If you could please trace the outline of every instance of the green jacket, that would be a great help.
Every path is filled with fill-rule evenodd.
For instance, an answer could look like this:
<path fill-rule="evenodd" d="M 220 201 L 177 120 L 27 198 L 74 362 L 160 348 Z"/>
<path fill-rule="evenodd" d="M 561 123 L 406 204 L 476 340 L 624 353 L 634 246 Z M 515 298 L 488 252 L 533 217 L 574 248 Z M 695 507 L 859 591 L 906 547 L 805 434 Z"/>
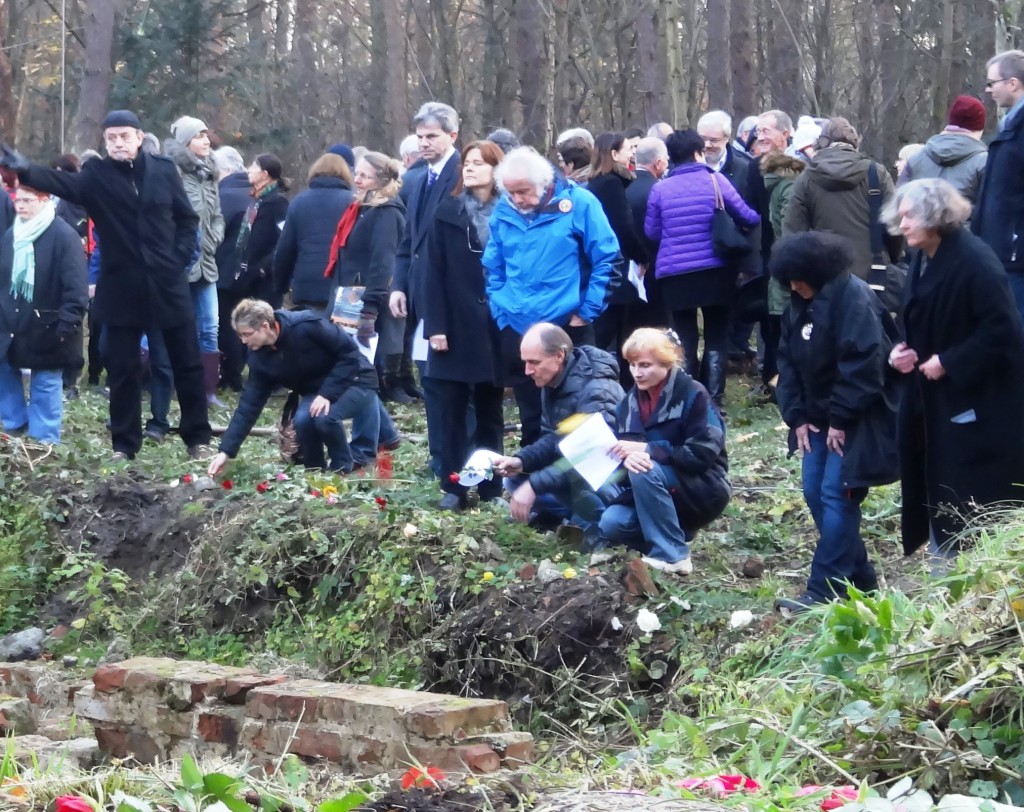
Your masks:
<path fill-rule="evenodd" d="M 778 152 L 772 152 L 761 157 L 760 166 L 764 178 L 765 188 L 769 196 L 769 217 L 776 241 L 783 237 L 783 223 L 788 205 L 793 184 L 806 165 L 804 161 Z M 770 315 L 781 316 L 790 301 L 790 291 L 772 278 L 768 285 L 768 311 Z"/>

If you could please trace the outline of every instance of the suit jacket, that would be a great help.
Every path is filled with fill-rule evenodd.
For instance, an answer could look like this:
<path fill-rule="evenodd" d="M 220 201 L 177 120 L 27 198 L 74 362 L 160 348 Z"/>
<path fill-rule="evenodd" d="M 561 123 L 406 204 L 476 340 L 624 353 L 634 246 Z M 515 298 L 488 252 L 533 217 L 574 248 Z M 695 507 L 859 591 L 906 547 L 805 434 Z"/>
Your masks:
<path fill-rule="evenodd" d="M 644 230 L 648 200 L 652 188 L 657 181 L 653 174 L 643 168 L 637 168 L 635 180 L 626 189 L 626 200 L 631 209 L 633 226 L 637 234 L 644 252 L 644 258 L 640 261 L 649 265 L 651 270 L 657 253 L 658 243 L 648 238 Z"/>
<path fill-rule="evenodd" d="M 427 261 L 426 242 L 433 225 L 434 214 L 441 201 L 450 196 L 457 182 L 461 157 L 459 152 L 455 151 L 444 165 L 438 178 L 433 185 L 428 187 L 429 171 L 419 174 L 410 182 L 405 233 L 396 256 L 393 290 L 404 292 L 408 299 L 408 312 L 413 319 L 421 318 L 416 315 L 418 304 L 425 301 L 425 266 Z"/>

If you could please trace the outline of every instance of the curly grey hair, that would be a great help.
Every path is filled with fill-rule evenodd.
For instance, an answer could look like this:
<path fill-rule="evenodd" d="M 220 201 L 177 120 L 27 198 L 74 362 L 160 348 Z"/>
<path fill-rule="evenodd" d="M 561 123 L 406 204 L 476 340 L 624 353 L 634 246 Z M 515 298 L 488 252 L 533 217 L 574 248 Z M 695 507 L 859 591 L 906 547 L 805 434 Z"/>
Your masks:
<path fill-rule="evenodd" d="M 970 218 L 972 206 L 949 182 L 942 179 L 923 179 L 910 182 L 897 188 L 895 195 L 885 204 L 880 218 L 891 234 L 900 234 L 900 208 L 907 208 L 909 214 L 919 220 L 923 228 L 935 231 L 942 235 L 949 234 L 964 224 Z"/>

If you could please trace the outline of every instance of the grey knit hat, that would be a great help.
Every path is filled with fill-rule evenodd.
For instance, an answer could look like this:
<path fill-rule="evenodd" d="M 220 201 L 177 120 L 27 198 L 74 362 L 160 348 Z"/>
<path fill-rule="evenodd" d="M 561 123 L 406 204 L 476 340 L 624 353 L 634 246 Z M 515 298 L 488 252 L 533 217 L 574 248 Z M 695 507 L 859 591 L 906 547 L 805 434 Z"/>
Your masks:
<path fill-rule="evenodd" d="M 172 124 L 170 129 L 172 135 L 177 142 L 183 146 L 187 146 L 190 141 L 202 132 L 208 130 L 207 125 L 200 119 L 187 116 L 183 116 Z"/>

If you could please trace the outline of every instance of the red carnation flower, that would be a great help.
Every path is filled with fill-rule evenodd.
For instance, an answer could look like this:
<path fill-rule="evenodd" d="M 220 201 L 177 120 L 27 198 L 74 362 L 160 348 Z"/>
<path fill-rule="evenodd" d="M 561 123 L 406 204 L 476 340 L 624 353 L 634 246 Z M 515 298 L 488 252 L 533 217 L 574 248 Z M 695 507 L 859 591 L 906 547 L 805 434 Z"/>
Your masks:
<path fill-rule="evenodd" d="M 193 478 L 191 474 L 185 474 L 182 478 L 182 482 L 185 484 L 190 484 L 193 482 Z"/>
<path fill-rule="evenodd" d="M 257 484 L 256 488 L 257 492 L 261 494 L 266 493 L 269 489 L 269 484 L 265 481 Z"/>
<path fill-rule="evenodd" d="M 388 507 L 388 502 L 386 498 L 379 496 L 375 497 L 375 501 L 380 511 L 384 511 Z"/>
<path fill-rule="evenodd" d="M 233 481 L 229 479 L 222 480 L 222 488 L 226 490 L 231 490 L 234 486 Z"/>
<path fill-rule="evenodd" d="M 405 790 L 428 787 L 438 788 L 440 784 L 446 777 L 445 773 L 436 767 L 429 766 L 424 769 L 413 767 L 408 770 L 401 778 L 401 788 Z"/>
<path fill-rule="evenodd" d="M 55 799 L 55 812 L 95 812 L 94 806 L 80 796 L 65 795 Z"/>
<path fill-rule="evenodd" d="M 460 477 L 458 473 L 451 473 L 449 477 L 450 482 L 454 483 L 458 483 L 460 479 Z"/>
<path fill-rule="evenodd" d="M 318 489 L 315 489 L 315 488 L 310 490 L 310 495 L 314 497 L 320 497 L 322 492 Z"/>

